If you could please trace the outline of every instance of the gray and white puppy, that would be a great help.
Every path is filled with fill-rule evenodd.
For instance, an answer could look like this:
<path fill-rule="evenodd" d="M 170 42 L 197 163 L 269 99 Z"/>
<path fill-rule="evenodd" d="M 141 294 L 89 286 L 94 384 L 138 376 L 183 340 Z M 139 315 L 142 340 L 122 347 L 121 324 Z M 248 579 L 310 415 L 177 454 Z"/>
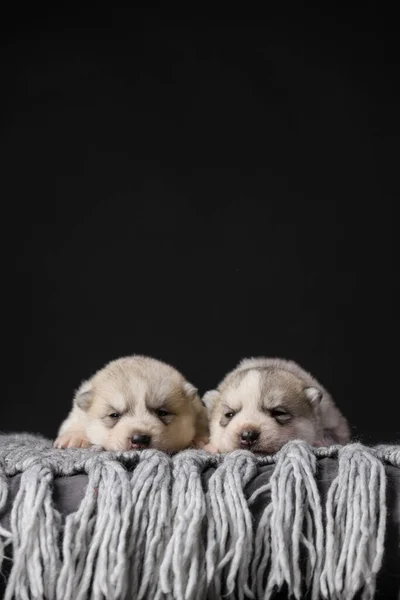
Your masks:
<path fill-rule="evenodd" d="M 316 379 L 294 362 L 278 358 L 259 358 L 244 359 L 232 372 L 228 373 L 216 389 L 208 392 L 203 396 L 203 401 L 209 411 L 210 439 L 206 449 L 212 452 L 224 453 L 243 448 L 262 453 L 275 453 L 290 439 L 302 439 L 313 445 L 346 444 L 350 438 L 349 427 L 345 418 L 338 409 L 330 395 Z"/>
<path fill-rule="evenodd" d="M 145 356 L 131 356 L 118 359 L 109 363 L 81 385 L 74 398 L 72 410 L 61 426 L 54 444 L 57 448 L 76 447 L 86 447 L 92 444 L 101 445 L 105 450 L 122 451 L 133 449 L 154 448 L 167 451 L 178 451 L 191 446 L 201 446 L 208 441 L 208 431 L 207 412 L 198 395 L 195 387 L 184 378 L 182 374 L 166 363 Z"/>

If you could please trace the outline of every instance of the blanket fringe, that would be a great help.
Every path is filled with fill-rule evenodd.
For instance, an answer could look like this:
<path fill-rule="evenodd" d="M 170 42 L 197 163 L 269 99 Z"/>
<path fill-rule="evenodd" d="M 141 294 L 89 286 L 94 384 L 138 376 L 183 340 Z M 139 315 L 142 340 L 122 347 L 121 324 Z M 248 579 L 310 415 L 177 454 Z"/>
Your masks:
<path fill-rule="evenodd" d="M 3 600 L 38 598 L 55 598 L 56 586 L 60 563 L 60 558 L 58 548 L 58 540 L 60 532 L 61 517 L 54 507 L 52 499 L 53 487 L 53 472 L 47 465 L 37 463 L 33 460 L 23 473 L 21 477 L 19 490 L 14 501 L 11 513 L 11 530 L 13 545 L 13 563 L 6 590 Z"/>
<path fill-rule="evenodd" d="M 173 462 L 172 511 L 173 527 L 169 530 L 170 537 L 160 569 L 160 587 L 157 598 L 161 597 L 161 592 L 174 600 L 200 600 L 206 597 L 205 575 L 203 567 L 205 550 L 202 535 L 203 521 L 206 515 L 206 503 L 202 485 L 201 474 L 210 457 L 206 453 L 190 450 L 178 454 Z"/>
<path fill-rule="evenodd" d="M 209 480 L 207 497 L 208 513 L 206 562 L 207 582 L 212 598 L 219 598 L 232 595 L 235 591 L 235 596 L 240 600 L 244 598 L 255 598 L 248 585 L 249 571 L 253 549 L 253 519 L 245 496 L 244 487 L 257 475 L 257 463 L 254 454 L 244 451 L 235 451 L 226 456 L 223 463 L 215 471 Z"/>
<path fill-rule="evenodd" d="M 271 501 L 266 507 L 259 522 L 256 533 L 252 572 L 253 591 L 256 598 L 268 600 L 276 590 L 281 589 L 285 583 L 289 594 L 299 600 L 302 596 L 301 551 L 307 554 L 307 570 L 305 582 L 307 588 L 312 590 L 311 596 L 313 600 L 317 599 L 319 594 L 319 582 L 323 561 L 323 534 L 322 511 L 319 494 L 315 480 L 316 466 L 316 458 L 310 447 L 303 442 L 294 442 L 282 448 L 276 456 L 276 466 L 269 483 L 256 491 L 249 499 L 250 505 L 261 493 L 271 493 Z"/>
<path fill-rule="evenodd" d="M 400 446 L 378 446 L 371 449 L 356 443 L 343 447 L 313 448 L 301 441 L 291 441 L 272 457 L 259 457 L 247 451 L 236 451 L 224 456 L 189 449 L 172 457 L 155 450 L 124 453 L 100 452 L 96 449 L 59 451 L 52 448 L 50 442 L 36 436 L 0 436 L 0 515 L 8 510 L 10 477 L 20 475 L 19 488 L 12 505 L 9 528 L 3 523 L 0 527 L 0 569 L 11 543 L 13 557 L 4 600 L 126 600 L 130 598 L 160 600 L 217 600 L 223 598 L 269 600 L 276 590 L 286 589 L 287 595 L 299 600 L 306 588 L 312 599 L 349 600 L 359 595 L 362 600 L 372 600 L 375 594 L 376 578 L 382 564 L 386 529 L 386 464 L 400 467 Z M 84 496 L 77 510 L 62 519 L 53 502 L 54 478 L 86 472 L 88 481 Z M 336 460 L 338 471 L 330 486 L 324 509 L 317 486 L 318 459 L 331 457 Z M 262 466 L 275 465 L 268 483 L 249 494 Z M 262 512 L 255 523 L 253 516 L 256 501 Z"/>
<path fill-rule="evenodd" d="M 326 506 L 326 558 L 321 580 L 321 590 L 324 598 L 335 600 L 343 599 L 350 600 L 360 591 L 362 600 L 372 600 L 375 594 L 376 576 L 381 566 L 384 552 L 384 542 L 386 523 L 386 476 L 383 464 L 366 448 L 357 443 L 343 447 L 339 452 L 338 474 L 329 489 Z"/>
<path fill-rule="evenodd" d="M 7 478 L 3 470 L 0 466 L 0 516 L 5 510 L 7 505 L 8 497 L 8 491 Z M 5 556 L 5 551 L 6 547 L 10 544 L 12 540 L 12 533 L 0 525 L 0 574 Z"/>
<path fill-rule="evenodd" d="M 159 597 L 158 586 L 160 564 L 165 554 L 172 527 L 170 491 L 171 483 L 171 459 L 164 453 L 148 449 L 140 454 L 139 461 L 132 475 L 131 484 L 132 513 L 129 531 L 129 544 L 128 551 L 130 568 L 128 583 L 130 595 L 139 600 L 143 598 L 151 598 L 155 600 Z"/>

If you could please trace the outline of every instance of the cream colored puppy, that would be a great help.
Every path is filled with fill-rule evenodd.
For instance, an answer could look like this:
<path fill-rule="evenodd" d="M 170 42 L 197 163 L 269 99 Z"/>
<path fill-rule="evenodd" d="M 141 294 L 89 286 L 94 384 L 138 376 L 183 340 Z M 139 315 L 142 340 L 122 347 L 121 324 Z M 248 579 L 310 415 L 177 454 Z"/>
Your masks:
<path fill-rule="evenodd" d="M 108 364 L 80 386 L 73 400 L 73 407 L 68 417 L 61 426 L 54 445 L 59 448 L 74 447 L 86 447 L 92 444 L 101 445 L 105 450 L 122 451 L 133 449 L 154 448 L 167 451 L 176 451 L 192 446 L 201 446 L 208 441 L 207 413 L 194 387 L 173 367 L 154 359 L 141 356 L 133 356 L 118 359 Z"/>
<path fill-rule="evenodd" d="M 210 443 L 206 447 L 208 451 L 225 453 L 236 449 L 243 448 L 262 453 L 274 453 L 287 442 L 292 439 L 302 439 L 313 445 L 346 444 L 350 438 L 349 428 L 346 420 L 335 405 L 329 394 L 313 377 L 294 362 L 281 359 L 260 357 L 243 360 L 237 367 L 225 377 L 216 390 L 209 391 L 204 395 L 203 400 L 209 412 L 210 428 Z"/>

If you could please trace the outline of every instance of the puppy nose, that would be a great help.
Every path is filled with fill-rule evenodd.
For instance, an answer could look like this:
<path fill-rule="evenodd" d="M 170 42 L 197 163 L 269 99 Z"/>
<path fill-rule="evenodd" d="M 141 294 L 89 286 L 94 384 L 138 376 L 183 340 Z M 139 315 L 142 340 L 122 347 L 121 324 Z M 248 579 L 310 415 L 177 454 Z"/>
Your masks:
<path fill-rule="evenodd" d="M 257 430 L 253 429 L 249 430 L 244 430 L 240 433 L 241 443 L 244 445 L 250 445 L 254 443 L 259 437 L 261 433 Z"/>
<path fill-rule="evenodd" d="M 149 446 L 151 441 L 151 437 L 149 435 L 141 433 L 138 433 L 133 435 L 131 439 L 132 445 L 140 447 L 147 447 Z"/>

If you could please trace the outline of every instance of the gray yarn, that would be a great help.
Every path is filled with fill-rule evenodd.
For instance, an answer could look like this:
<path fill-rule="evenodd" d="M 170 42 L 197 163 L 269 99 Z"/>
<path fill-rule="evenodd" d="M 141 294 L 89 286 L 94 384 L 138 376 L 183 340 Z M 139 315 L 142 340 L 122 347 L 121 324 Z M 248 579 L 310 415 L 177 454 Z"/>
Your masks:
<path fill-rule="evenodd" d="M 321 590 L 325 598 L 353 598 L 357 591 L 362 589 L 362 600 L 369 600 L 374 597 L 376 576 L 381 566 L 384 550 L 384 541 L 386 521 L 386 480 L 384 466 L 373 453 L 360 445 L 356 444 L 345 448 L 339 451 L 339 471 L 329 490 L 326 508 L 327 521 L 326 536 L 326 554 L 325 565 L 321 580 Z"/>
<path fill-rule="evenodd" d="M 207 582 L 213 597 L 218 598 L 235 593 L 240 600 L 245 597 L 254 598 L 247 584 L 251 557 L 253 550 L 253 532 L 252 517 L 244 493 L 244 488 L 257 473 L 256 459 L 255 455 L 248 452 L 235 451 L 226 456 L 225 460 L 210 479 L 207 493 L 208 517 L 206 563 Z"/>
<path fill-rule="evenodd" d="M 323 531 L 321 502 L 315 480 L 316 466 L 316 458 L 310 447 L 304 443 L 300 442 L 290 448 L 286 448 L 277 453 L 275 470 L 268 484 L 255 492 L 249 499 L 250 505 L 261 493 L 271 492 L 271 502 L 266 506 L 257 528 L 252 569 L 253 588 L 255 597 L 269 599 L 275 588 L 280 588 L 286 583 L 290 595 L 300 599 L 302 591 L 302 577 L 300 569 L 300 551 L 302 545 L 308 554 L 306 581 L 307 588 L 312 590 L 313 600 L 319 596 L 319 578 L 321 574 L 323 555 Z M 264 588 L 264 579 L 267 565 L 270 572 L 268 583 Z"/>
<path fill-rule="evenodd" d="M 8 496 L 8 490 L 7 479 L 4 471 L 0 465 L 0 515 L 4 512 L 7 504 Z M 11 543 L 13 534 L 0 525 L 0 574 L 2 568 L 5 552 L 6 547 Z"/>
<path fill-rule="evenodd" d="M 163 453 L 149 450 L 142 453 L 131 480 L 131 493 L 132 505 L 131 524 L 129 530 L 129 542 L 128 554 L 130 558 L 129 590 L 133 598 L 154 598 L 155 600 L 161 596 L 159 589 L 159 574 L 160 565 L 165 554 L 168 540 L 171 534 L 171 505 L 170 501 L 171 473 L 170 458 Z"/>
<path fill-rule="evenodd" d="M 13 589 L 16 597 L 23 599 L 28 599 L 31 593 L 35 598 L 54 598 L 59 564 L 59 556 L 57 542 L 61 518 L 58 512 L 53 508 L 51 493 L 52 473 L 48 467 L 32 460 L 22 475 L 19 490 L 14 502 L 11 514 L 11 531 L 13 544 L 14 558 L 13 566 L 4 598 L 4 600 L 10 600 L 13 596 Z"/>
<path fill-rule="evenodd" d="M 209 456 L 203 452 L 191 451 L 181 452 L 175 458 L 173 465 L 172 507 L 172 517 L 173 525 L 170 531 L 170 537 L 160 569 L 160 584 L 162 592 L 177 600 L 190 600 L 200 599 L 206 597 L 205 574 L 202 566 L 204 563 L 204 544 L 202 538 L 202 522 L 206 515 L 206 502 L 202 488 L 201 473 Z"/>
<path fill-rule="evenodd" d="M 400 446 L 363 447 L 359 444 L 315 449 L 300 441 L 290 442 L 273 457 L 260 457 L 245 451 L 237 451 L 225 456 L 190 450 L 171 457 L 155 450 L 122 453 L 100 452 L 98 448 L 59 451 L 52 448 L 50 441 L 28 434 L 0 436 L 0 515 L 6 509 L 10 477 L 21 472 L 20 486 L 12 507 L 9 531 L 0 526 L 0 567 L 12 543 L 13 562 L 4 598 L 23 600 L 34 598 L 44 600 L 127 600 L 131 598 L 158 600 L 198 600 L 228 598 L 269 599 L 274 591 L 285 585 L 294 598 L 300 598 L 305 588 L 309 589 L 313 600 L 319 597 L 350 600 L 359 591 L 363 600 L 373 599 L 377 575 L 382 563 L 386 522 L 386 479 L 384 463 L 400 467 Z M 54 477 L 86 473 L 89 481 L 84 496 L 76 511 L 62 518 L 52 501 Z M 338 473 L 329 490 L 326 505 L 322 506 L 316 483 L 317 460 L 324 457 L 338 458 Z M 248 497 L 245 490 L 266 463 L 275 465 L 270 481 Z M 251 512 L 254 502 L 265 498 L 264 508 L 256 526 Z M 212 473 L 206 485 L 203 473 L 210 469 Z"/>

